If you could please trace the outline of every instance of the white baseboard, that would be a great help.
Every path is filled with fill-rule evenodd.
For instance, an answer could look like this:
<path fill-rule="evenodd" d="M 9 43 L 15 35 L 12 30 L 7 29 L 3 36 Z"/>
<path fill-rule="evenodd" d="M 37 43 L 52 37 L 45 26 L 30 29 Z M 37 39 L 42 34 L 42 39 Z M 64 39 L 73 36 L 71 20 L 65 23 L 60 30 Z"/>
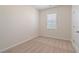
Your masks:
<path fill-rule="evenodd" d="M 2 50 L 0 50 L 0 54 L 1 53 L 11 48 L 21 44 L 28 41 L 33 39 L 39 37 L 38 35 L 36 36 L 32 36 L 29 38 L 23 41 L 17 43 L 6 48 Z"/>
<path fill-rule="evenodd" d="M 48 37 L 57 39 L 66 40 L 70 40 L 70 39 L 58 37 L 56 37 L 48 35 L 41 35 L 39 36 Z"/>

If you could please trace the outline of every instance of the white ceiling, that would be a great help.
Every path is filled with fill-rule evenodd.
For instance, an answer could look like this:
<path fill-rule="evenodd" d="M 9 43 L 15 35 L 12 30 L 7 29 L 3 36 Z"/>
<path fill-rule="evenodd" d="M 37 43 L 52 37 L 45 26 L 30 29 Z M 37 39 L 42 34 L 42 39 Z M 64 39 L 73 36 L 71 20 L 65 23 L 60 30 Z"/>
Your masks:
<path fill-rule="evenodd" d="M 56 7 L 56 5 L 33 5 L 33 7 L 39 10 L 48 9 L 49 8 Z"/>

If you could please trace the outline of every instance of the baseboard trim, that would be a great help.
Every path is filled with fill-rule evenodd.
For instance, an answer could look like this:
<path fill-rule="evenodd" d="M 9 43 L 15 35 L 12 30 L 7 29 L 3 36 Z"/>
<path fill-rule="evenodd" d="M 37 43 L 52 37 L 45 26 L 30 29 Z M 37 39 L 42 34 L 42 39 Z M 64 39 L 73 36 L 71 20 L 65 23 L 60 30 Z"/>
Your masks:
<path fill-rule="evenodd" d="M 53 37 L 52 35 L 52 37 L 48 35 L 41 35 L 39 36 L 46 37 L 53 38 L 63 40 L 69 40 L 71 39 L 67 39 L 58 37 Z"/>
<path fill-rule="evenodd" d="M 2 53 L 7 50 L 16 46 L 28 41 L 36 38 L 40 36 L 31 36 L 31 38 L 28 38 L 28 39 L 17 43 L 6 48 L 2 50 L 0 50 L 0 53 Z"/>

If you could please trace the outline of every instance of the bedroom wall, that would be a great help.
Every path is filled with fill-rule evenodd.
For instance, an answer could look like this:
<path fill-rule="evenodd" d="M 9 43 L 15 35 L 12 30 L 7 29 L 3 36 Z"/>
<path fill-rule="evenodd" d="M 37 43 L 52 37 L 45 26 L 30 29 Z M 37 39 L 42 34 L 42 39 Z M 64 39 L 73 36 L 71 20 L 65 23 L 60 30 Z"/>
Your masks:
<path fill-rule="evenodd" d="M 27 39 L 33 38 L 37 36 L 38 36 L 38 19 L 39 15 L 38 17 L 39 14 L 37 10 L 30 6 L 0 6 L 0 50 L 2 50 L 13 45 L 18 43 L 22 41 L 29 40 Z"/>
<path fill-rule="evenodd" d="M 72 43 L 77 53 L 79 53 L 79 31 L 78 33 L 79 29 L 79 5 L 72 5 Z"/>
<path fill-rule="evenodd" d="M 55 38 L 68 40 L 71 39 L 71 24 L 72 10 L 72 6 L 67 5 L 69 6 L 64 5 L 66 6 L 62 5 L 62 6 L 58 6 L 53 8 L 42 10 L 40 12 L 40 36 L 50 37 Z M 47 27 L 47 14 L 49 14 L 50 13 L 56 13 L 57 15 L 57 29 L 48 30 Z"/>

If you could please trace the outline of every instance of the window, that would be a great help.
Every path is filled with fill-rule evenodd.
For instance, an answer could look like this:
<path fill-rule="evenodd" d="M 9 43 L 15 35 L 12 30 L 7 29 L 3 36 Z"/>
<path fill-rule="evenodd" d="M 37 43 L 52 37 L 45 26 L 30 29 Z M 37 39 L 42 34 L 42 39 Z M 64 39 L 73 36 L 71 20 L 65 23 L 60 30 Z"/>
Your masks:
<path fill-rule="evenodd" d="M 56 29 L 56 14 L 48 14 L 47 17 L 47 29 Z"/>

